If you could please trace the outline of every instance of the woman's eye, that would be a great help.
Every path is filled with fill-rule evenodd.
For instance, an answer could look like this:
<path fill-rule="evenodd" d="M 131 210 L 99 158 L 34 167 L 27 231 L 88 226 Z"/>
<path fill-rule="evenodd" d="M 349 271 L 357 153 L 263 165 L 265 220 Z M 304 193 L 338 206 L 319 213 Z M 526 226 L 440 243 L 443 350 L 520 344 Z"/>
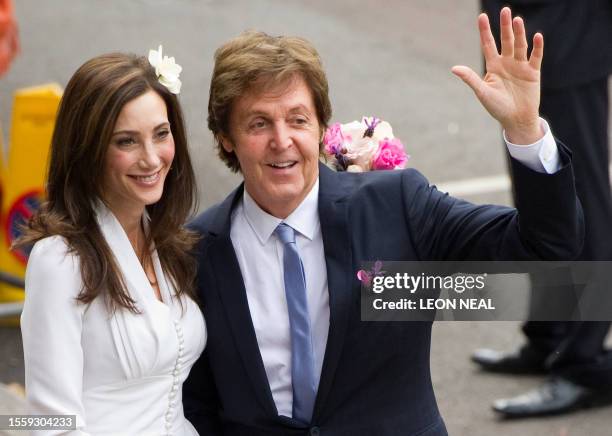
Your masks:
<path fill-rule="evenodd" d="M 123 138 L 119 138 L 116 140 L 116 144 L 119 146 L 124 147 L 134 144 L 135 142 L 134 138 L 129 137 L 125 137 Z"/>
<path fill-rule="evenodd" d="M 162 130 L 158 132 L 157 136 L 161 139 L 166 138 L 169 134 L 170 133 L 169 130 Z"/>

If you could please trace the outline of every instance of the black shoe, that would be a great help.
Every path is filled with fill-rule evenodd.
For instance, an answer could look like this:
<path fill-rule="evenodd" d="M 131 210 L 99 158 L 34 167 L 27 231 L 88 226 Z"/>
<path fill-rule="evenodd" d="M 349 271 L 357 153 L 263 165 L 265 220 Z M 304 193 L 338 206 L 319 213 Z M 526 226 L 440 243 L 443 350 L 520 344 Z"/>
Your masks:
<path fill-rule="evenodd" d="M 575 384 L 567 379 L 559 377 L 550 379 L 538 388 L 513 398 L 496 400 L 493 404 L 493 410 L 507 418 L 520 418 L 567 413 L 578 409 L 601 406 L 612 403 L 612 389 L 596 390 Z"/>
<path fill-rule="evenodd" d="M 544 363 L 546 356 L 532 351 L 527 347 L 523 347 L 517 351 L 506 353 L 490 349 L 477 349 L 472 355 L 472 361 L 480 365 L 483 370 L 491 372 L 511 374 L 545 374 L 547 370 Z"/>

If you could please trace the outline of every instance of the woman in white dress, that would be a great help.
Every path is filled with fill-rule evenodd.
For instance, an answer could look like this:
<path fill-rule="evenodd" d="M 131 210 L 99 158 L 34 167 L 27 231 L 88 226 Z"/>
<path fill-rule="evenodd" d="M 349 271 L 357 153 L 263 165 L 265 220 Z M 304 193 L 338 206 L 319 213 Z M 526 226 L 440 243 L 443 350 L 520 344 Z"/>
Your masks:
<path fill-rule="evenodd" d="M 194 208 L 195 180 L 187 148 L 186 136 L 178 100 L 180 67 L 170 58 L 161 58 L 161 47 L 147 58 L 121 54 L 102 55 L 87 62 L 72 76 L 63 95 L 53 135 L 47 185 L 47 201 L 29 223 L 22 244 L 35 242 L 26 271 L 26 297 L 21 323 L 24 348 L 26 390 L 29 413 L 76 415 L 76 430 L 47 430 L 36 434 L 147 435 L 197 435 L 182 413 L 182 384 L 207 342 L 204 319 L 194 299 L 195 260 L 189 254 L 196 237 L 182 226 Z"/>

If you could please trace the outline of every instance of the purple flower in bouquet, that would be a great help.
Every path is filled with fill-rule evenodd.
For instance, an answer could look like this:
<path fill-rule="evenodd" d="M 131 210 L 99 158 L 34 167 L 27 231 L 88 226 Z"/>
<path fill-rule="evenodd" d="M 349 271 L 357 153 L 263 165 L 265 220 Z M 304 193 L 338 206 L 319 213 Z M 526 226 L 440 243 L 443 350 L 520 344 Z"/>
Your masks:
<path fill-rule="evenodd" d="M 344 136 L 341 129 L 341 124 L 337 122 L 331 125 L 326 131 L 324 136 L 323 141 L 325 145 L 325 152 L 330 155 L 334 156 L 339 153 L 340 153 L 343 146 L 344 140 Z"/>
<path fill-rule="evenodd" d="M 327 130 L 323 139 L 325 154 L 332 167 L 339 171 L 359 172 L 375 170 L 404 168 L 409 158 L 404 151 L 401 141 L 394 137 L 390 124 L 375 117 L 363 117 L 361 121 L 354 121 L 346 124 L 334 123 Z"/>

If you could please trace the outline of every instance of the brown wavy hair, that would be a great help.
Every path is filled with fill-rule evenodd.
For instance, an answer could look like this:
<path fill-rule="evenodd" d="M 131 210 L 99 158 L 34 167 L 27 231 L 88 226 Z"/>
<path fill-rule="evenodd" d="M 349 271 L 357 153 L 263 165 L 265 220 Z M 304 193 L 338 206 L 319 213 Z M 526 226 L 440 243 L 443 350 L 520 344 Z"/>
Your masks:
<path fill-rule="evenodd" d="M 214 54 L 215 63 L 210 86 L 208 112 L 208 126 L 214 136 L 219 157 L 234 172 L 241 170 L 236 154 L 225 150 L 222 144 L 222 136 L 231 137 L 229 130 L 229 120 L 234 100 L 254 87 L 263 88 L 279 83 L 283 83 L 297 75 L 302 77 L 311 91 L 322 136 L 327 127 L 332 115 L 328 83 L 319 54 L 311 43 L 302 38 L 286 36 L 273 37 L 263 32 L 247 31 L 225 43 Z M 322 151 L 323 144 L 319 143 Z"/>
<path fill-rule="evenodd" d="M 175 146 L 175 158 L 166 178 L 162 197 L 158 202 L 146 207 L 150 218 L 146 247 L 156 247 L 162 267 L 174 286 L 178 295 L 185 294 L 194 297 L 196 263 L 190 252 L 197 240 L 195 234 L 182 226 L 196 209 L 196 191 L 195 178 L 189 154 L 182 111 L 177 97 L 158 81 L 155 71 L 146 58 L 122 53 L 111 53 L 93 58 L 83 64 L 72 77 L 67 85 L 61 100 L 52 139 L 46 186 L 47 199 L 27 224 L 24 235 L 15 245 L 24 246 L 55 234 L 65 238 L 70 250 L 79 256 L 83 286 L 76 300 L 86 304 L 103 294 L 111 310 L 121 307 L 138 314 L 135 302 L 130 296 L 116 261 L 97 223 L 94 208 L 95 201 L 104 197 L 102 190 L 104 160 L 118 116 L 127 103 L 149 91 L 155 91 L 165 102 Z"/>

